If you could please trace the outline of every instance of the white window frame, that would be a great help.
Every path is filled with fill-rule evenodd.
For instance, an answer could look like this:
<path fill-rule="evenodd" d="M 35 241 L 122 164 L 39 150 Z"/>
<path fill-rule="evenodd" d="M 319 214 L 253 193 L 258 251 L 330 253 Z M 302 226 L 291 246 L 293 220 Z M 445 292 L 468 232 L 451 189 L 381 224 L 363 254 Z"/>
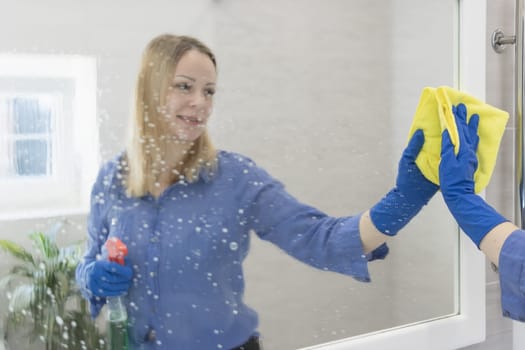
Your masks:
<path fill-rule="evenodd" d="M 458 284 L 456 313 L 451 315 L 357 336 L 303 349 L 304 350 L 375 350 L 381 349 L 398 350 L 414 349 L 439 350 L 456 349 L 484 341 L 486 324 L 486 302 L 485 257 L 474 245 L 464 233 L 460 232 L 458 227 L 459 239 L 459 258 L 457 262 L 459 269 L 457 278 Z M 459 88 L 473 95 L 483 99 L 485 95 L 486 9 L 486 0 L 458 0 L 459 20 L 459 37 L 458 48 L 459 74 L 455 74 Z M 455 54 L 452 48 L 450 54 Z M 377 313 L 382 310 L 373 310 Z"/>
<path fill-rule="evenodd" d="M 56 165 L 52 176 L 4 178 L 0 179 L 0 220 L 8 220 L 63 215 L 88 212 L 89 206 L 89 192 L 98 168 L 99 160 L 99 148 L 96 110 L 96 58 L 88 56 L 71 55 L 5 54 L 0 56 L 0 81 L 5 81 L 0 86 L 0 95 L 9 96 L 21 95 L 56 94 L 63 99 L 55 124 L 53 161 Z M 35 84 L 26 84 L 29 80 Z"/>

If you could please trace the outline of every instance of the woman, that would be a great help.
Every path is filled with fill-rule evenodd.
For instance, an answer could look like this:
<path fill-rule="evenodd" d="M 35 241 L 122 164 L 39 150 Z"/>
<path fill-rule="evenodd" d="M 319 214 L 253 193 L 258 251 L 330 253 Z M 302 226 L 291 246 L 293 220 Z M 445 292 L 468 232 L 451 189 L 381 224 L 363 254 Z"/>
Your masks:
<path fill-rule="evenodd" d="M 387 255 L 386 239 L 396 234 L 435 194 L 437 187 L 422 176 L 414 162 L 424 141 L 421 130 L 412 138 L 400 162 L 396 186 L 370 210 L 358 216 L 334 218 L 298 201 L 285 191 L 283 185 L 245 156 L 230 152 L 215 150 L 205 129 L 212 109 L 217 77 L 215 56 L 205 45 L 190 36 L 161 35 L 150 42 L 144 53 L 138 79 L 131 141 L 125 152 L 106 164 L 101 170 L 93 188 L 88 228 L 89 240 L 86 255 L 77 269 L 77 280 L 84 294 L 91 302 L 93 317 L 98 314 L 107 297 L 125 293 L 129 318 L 130 340 L 134 349 L 258 349 L 257 314 L 243 302 L 244 283 L 242 265 L 249 249 L 249 233 L 252 229 L 261 238 L 272 242 L 294 257 L 314 267 L 350 275 L 360 281 L 369 281 L 367 262 Z M 101 250 L 108 237 L 119 237 L 128 247 L 129 255 L 125 267 L 100 258 Z"/>
<path fill-rule="evenodd" d="M 442 136 L 442 148 L 439 175 L 442 194 L 449 209 L 462 229 L 476 245 L 499 269 L 500 286 L 502 295 L 501 300 L 504 317 L 525 322 L 525 275 L 523 268 L 525 261 L 525 232 L 510 222 L 496 211 L 474 192 L 474 175 L 478 164 L 476 154 L 479 137 L 477 133 L 479 115 L 472 115 L 467 125 L 467 110 L 465 104 L 460 104 L 453 109 L 458 129 L 460 147 L 458 154 L 454 154 L 454 146 L 446 129 Z"/>

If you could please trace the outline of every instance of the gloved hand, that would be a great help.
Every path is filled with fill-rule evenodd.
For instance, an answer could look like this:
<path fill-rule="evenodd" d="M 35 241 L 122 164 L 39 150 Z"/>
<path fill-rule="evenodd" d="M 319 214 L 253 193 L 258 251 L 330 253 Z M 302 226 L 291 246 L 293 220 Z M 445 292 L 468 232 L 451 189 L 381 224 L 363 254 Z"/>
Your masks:
<path fill-rule="evenodd" d="M 441 161 L 439 167 L 439 176 L 442 193 L 448 208 L 462 229 L 478 247 L 484 236 L 493 228 L 503 222 L 508 221 L 491 207 L 479 196 L 474 193 L 474 174 L 478 165 L 476 154 L 479 138 L 477 131 L 480 116 L 473 114 L 467 126 L 467 110 L 464 104 L 452 107 L 458 132 L 460 148 L 457 157 L 454 152 L 454 148 L 447 130 L 442 133 L 442 140 Z"/>
<path fill-rule="evenodd" d="M 122 295 L 128 290 L 131 285 L 133 271 L 131 267 L 106 260 L 97 260 L 88 267 L 86 274 L 86 285 L 93 295 L 100 297 L 115 296 Z"/>
<path fill-rule="evenodd" d="M 417 166 L 415 161 L 424 143 L 424 135 L 423 131 L 419 129 L 414 133 L 402 155 L 398 168 L 398 174 L 395 187 L 370 210 L 371 219 L 378 230 L 387 235 L 394 235 L 414 217 L 420 210 L 432 197 L 437 191 L 439 187 L 425 178 Z"/>

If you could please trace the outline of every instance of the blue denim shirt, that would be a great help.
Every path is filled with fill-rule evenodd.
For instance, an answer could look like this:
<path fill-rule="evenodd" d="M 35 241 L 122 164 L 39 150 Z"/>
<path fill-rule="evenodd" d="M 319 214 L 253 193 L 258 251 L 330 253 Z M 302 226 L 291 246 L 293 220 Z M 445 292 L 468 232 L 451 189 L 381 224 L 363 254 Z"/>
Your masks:
<path fill-rule="evenodd" d="M 525 322 L 525 231 L 521 230 L 516 230 L 506 239 L 501 250 L 499 258 L 499 273 L 501 292 L 501 303 L 504 316 L 520 321 Z"/>
<path fill-rule="evenodd" d="M 101 170 L 93 187 L 91 210 L 88 221 L 88 246 L 84 259 L 77 268 L 77 280 L 85 297 L 91 300 L 93 316 L 97 315 L 106 300 L 92 296 L 86 286 L 85 269 L 101 255 L 101 248 L 108 237 L 117 236 L 129 247 L 127 262 L 133 269 L 134 273 L 132 286 L 125 297 L 133 349 L 230 349 L 240 345 L 257 332 L 258 314 L 243 302 L 244 282 L 242 264 L 249 250 L 250 234 L 252 230 L 262 239 L 272 242 L 297 259 L 314 267 L 351 276 L 360 281 L 370 281 L 366 262 L 375 258 L 384 258 L 389 251 L 385 244 L 369 255 L 364 255 L 358 227 L 360 216 L 333 218 L 312 207 L 301 203 L 284 190 L 283 185 L 247 158 L 238 154 L 220 151 L 218 155 L 218 168 L 214 174 L 202 173 L 195 183 L 180 182 L 172 185 L 157 199 L 151 196 L 136 198 L 126 196 L 123 186 L 119 158 L 107 163 Z M 147 336 L 155 331 L 155 339 Z"/>

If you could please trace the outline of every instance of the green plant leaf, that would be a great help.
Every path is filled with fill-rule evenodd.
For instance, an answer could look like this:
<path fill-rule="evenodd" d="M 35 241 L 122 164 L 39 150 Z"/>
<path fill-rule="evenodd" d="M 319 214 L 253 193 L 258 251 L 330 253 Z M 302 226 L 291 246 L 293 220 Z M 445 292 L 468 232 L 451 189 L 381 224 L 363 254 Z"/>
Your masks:
<path fill-rule="evenodd" d="M 0 280 L 0 290 L 6 290 L 10 284 L 14 281 L 14 282 L 18 281 L 19 277 L 19 276 L 13 274 L 9 274 L 5 276 L 3 276 Z"/>
<path fill-rule="evenodd" d="M 35 232 L 30 235 L 31 240 L 34 242 L 39 251 L 43 256 L 45 258 L 50 258 L 58 256 L 59 252 L 59 249 L 55 242 L 52 238 L 41 232 Z"/>
<path fill-rule="evenodd" d="M 33 275 L 34 270 L 34 266 L 33 265 L 28 263 L 25 263 L 21 265 L 16 265 L 10 270 L 10 274 L 17 276 L 21 278 L 31 278 Z"/>
<path fill-rule="evenodd" d="M 34 263 L 32 254 L 30 253 L 24 248 L 22 246 L 15 243 L 11 241 L 5 240 L 0 240 L 0 249 L 10 254 L 20 260 L 32 263 Z"/>
<path fill-rule="evenodd" d="M 25 310 L 29 311 L 33 300 L 33 287 L 30 285 L 18 285 L 12 292 L 11 299 L 10 297 L 9 307 L 12 312 L 19 313 Z"/>

